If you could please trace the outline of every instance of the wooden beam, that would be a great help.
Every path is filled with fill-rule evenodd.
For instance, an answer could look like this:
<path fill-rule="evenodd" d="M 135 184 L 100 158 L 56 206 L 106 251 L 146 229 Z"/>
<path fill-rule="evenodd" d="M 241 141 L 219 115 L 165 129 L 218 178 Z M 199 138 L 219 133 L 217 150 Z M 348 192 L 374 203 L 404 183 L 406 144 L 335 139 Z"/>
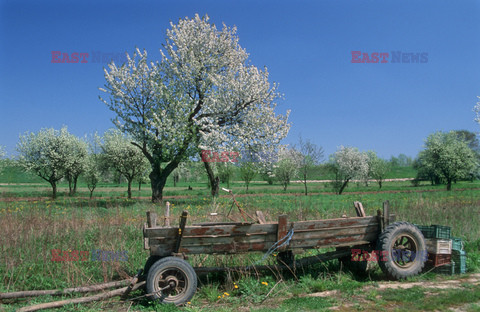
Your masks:
<path fill-rule="evenodd" d="M 148 211 L 146 212 L 147 216 L 147 223 L 149 228 L 156 227 L 157 217 L 157 213 L 150 211 Z"/>
<path fill-rule="evenodd" d="M 184 210 L 180 218 L 179 226 L 178 231 L 174 253 L 178 253 L 178 252 L 180 248 L 182 237 L 184 234 L 188 213 L 188 211 Z"/>
<path fill-rule="evenodd" d="M 287 225 L 287 216 L 285 215 L 280 215 L 278 218 L 277 238 L 277 241 L 280 246 L 285 240 L 286 239 L 284 239 L 288 232 Z M 286 250 L 287 246 L 286 245 L 279 248 L 278 247 L 278 251 L 282 251 Z"/>

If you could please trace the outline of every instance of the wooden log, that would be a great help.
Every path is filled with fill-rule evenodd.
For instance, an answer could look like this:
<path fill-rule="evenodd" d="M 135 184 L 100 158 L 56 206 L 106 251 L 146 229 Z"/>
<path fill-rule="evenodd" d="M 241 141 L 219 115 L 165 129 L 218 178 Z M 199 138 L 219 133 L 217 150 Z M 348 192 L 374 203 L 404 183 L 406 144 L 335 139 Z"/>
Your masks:
<path fill-rule="evenodd" d="M 123 286 L 128 283 L 129 279 L 124 280 L 100 284 L 88 286 L 79 287 L 63 289 L 63 290 L 58 289 L 54 290 L 40 290 L 24 291 L 4 293 L 0 293 L 0 299 L 11 299 L 20 298 L 33 297 L 45 295 L 62 295 L 76 293 L 84 293 L 96 291 Z"/>
<path fill-rule="evenodd" d="M 77 298 L 46 303 L 39 304 L 21 308 L 22 309 L 16 310 L 19 312 L 26 312 L 42 310 L 43 309 L 56 308 L 64 306 L 68 304 L 72 304 L 85 303 L 102 300 L 121 295 L 125 292 L 128 287 L 121 288 L 104 293 L 98 294 L 93 296 Z M 132 289 L 132 291 L 144 286 L 145 281 L 136 284 Z"/>
<path fill-rule="evenodd" d="M 137 273 L 132 279 L 130 283 L 127 287 L 127 288 L 124 293 L 123 293 L 121 298 L 124 299 L 128 298 L 127 297 L 133 289 L 133 288 L 138 281 L 143 271 L 143 269 L 140 269 Z"/>

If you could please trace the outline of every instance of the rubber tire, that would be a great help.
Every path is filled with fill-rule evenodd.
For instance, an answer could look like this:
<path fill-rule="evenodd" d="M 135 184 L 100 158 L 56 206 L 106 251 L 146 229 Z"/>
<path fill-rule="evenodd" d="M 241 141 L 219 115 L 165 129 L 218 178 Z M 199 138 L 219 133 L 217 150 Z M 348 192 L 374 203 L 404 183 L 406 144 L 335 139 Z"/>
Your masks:
<path fill-rule="evenodd" d="M 163 258 L 160 256 L 150 256 L 147 260 L 144 266 L 143 273 L 144 276 L 147 276 L 151 267 L 159 260 Z"/>
<path fill-rule="evenodd" d="M 421 272 L 425 264 L 426 259 L 422 256 L 426 251 L 426 245 L 424 237 L 421 231 L 414 225 L 407 222 L 395 222 L 395 223 L 388 225 L 379 237 L 377 243 L 377 248 L 379 251 L 386 252 L 385 256 L 379 256 L 378 263 L 383 272 L 391 279 L 398 280 L 417 275 Z M 417 255 L 408 267 L 403 268 L 395 262 L 392 256 L 393 254 L 393 245 L 395 242 L 401 235 L 408 235 L 413 241 L 416 246 Z"/>
<path fill-rule="evenodd" d="M 176 257 L 166 257 L 159 260 L 151 267 L 148 273 L 146 285 L 147 293 L 156 293 L 150 297 L 163 303 L 169 303 L 177 305 L 181 305 L 190 301 L 196 292 L 197 286 L 197 276 L 192 266 L 184 260 Z M 155 281 L 158 274 L 160 274 L 166 270 L 172 270 L 172 269 L 180 272 L 185 279 L 185 289 L 178 295 L 174 297 L 164 297 L 160 291 L 158 293 L 159 288 L 158 285 L 155 285 Z"/>

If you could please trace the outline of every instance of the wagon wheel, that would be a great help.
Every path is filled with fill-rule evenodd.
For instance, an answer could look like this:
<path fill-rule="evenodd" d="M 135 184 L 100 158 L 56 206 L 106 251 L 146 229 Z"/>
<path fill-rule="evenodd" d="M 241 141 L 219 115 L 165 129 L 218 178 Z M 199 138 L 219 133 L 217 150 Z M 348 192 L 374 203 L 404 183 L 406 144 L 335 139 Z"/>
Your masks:
<path fill-rule="evenodd" d="M 163 257 L 159 256 L 150 256 L 147 260 L 144 266 L 143 273 L 144 276 L 147 276 L 151 267 L 159 260 Z"/>
<path fill-rule="evenodd" d="M 148 293 L 152 295 L 153 298 L 163 303 L 172 303 L 178 305 L 186 303 L 194 296 L 197 286 L 197 277 L 195 271 L 189 263 L 179 258 L 173 257 L 166 257 L 156 262 L 150 269 L 147 278 L 146 288 Z"/>
<path fill-rule="evenodd" d="M 415 226 L 406 222 L 397 222 L 387 226 L 385 230 L 380 236 L 378 240 L 377 245 L 381 252 L 378 263 L 383 272 L 390 278 L 395 279 L 402 279 L 419 274 L 424 266 L 426 259 L 426 247 L 424 237 L 420 230 Z"/>

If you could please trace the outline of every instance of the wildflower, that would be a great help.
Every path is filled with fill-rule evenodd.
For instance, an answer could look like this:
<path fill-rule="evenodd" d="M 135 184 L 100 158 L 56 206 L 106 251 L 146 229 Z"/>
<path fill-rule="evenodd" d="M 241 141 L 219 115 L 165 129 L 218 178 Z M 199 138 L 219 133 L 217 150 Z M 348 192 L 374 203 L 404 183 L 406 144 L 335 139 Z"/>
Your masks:
<path fill-rule="evenodd" d="M 229 296 L 229 293 L 225 292 L 224 293 L 225 296 Z"/>
<path fill-rule="evenodd" d="M 261 282 L 262 285 L 268 286 L 268 283 L 266 282 Z"/>

